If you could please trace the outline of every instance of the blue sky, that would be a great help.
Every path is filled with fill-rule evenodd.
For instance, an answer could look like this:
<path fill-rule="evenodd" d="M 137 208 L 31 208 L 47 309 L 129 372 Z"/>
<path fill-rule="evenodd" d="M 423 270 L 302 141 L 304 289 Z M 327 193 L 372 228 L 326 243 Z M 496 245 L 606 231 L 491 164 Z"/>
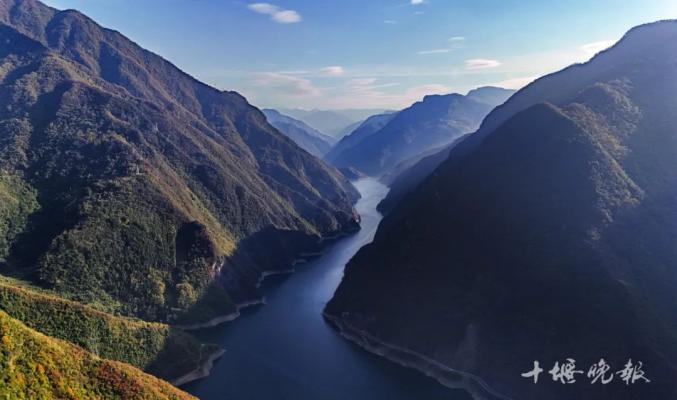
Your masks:
<path fill-rule="evenodd" d="M 517 88 L 539 76 L 582 61 L 619 38 L 633 26 L 661 19 L 677 18 L 677 0 L 569 0 L 565 1 L 513 0 L 273 0 L 269 3 L 226 0 L 46 0 L 47 4 L 61 9 L 72 8 L 82 11 L 104 26 L 118 30 L 144 47 L 162 55 L 190 74 L 218 88 L 239 91 L 257 106 L 283 108 L 403 108 L 427 94 L 458 92 L 489 84 Z"/>

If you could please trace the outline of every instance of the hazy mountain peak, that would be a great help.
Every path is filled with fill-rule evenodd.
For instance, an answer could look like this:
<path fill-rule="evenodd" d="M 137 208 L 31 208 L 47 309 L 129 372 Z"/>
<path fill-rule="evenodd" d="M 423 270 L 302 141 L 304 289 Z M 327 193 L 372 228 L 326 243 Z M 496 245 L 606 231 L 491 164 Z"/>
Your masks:
<path fill-rule="evenodd" d="M 506 91 L 486 89 L 475 93 L 476 98 L 481 93 L 492 93 L 484 96 L 481 101 L 456 93 L 441 95 L 429 95 L 405 109 L 393 115 L 389 121 L 377 131 L 361 137 L 358 144 L 353 139 L 351 146 L 333 150 L 328 158 L 335 165 L 341 167 L 354 167 L 368 174 L 377 175 L 386 173 L 403 161 L 438 147 L 451 143 L 461 135 L 472 132 L 478 128 L 481 121 L 498 102 L 503 101 L 512 91 Z"/>
<path fill-rule="evenodd" d="M 467 97 L 480 102 L 489 104 L 497 106 L 503 103 L 511 96 L 516 92 L 515 90 L 500 88 L 501 87 L 486 86 L 484 87 L 477 88 L 468 92 Z"/>
<path fill-rule="evenodd" d="M 460 99 L 464 97 L 463 95 L 456 93 L 451 93 L 449 94 L 436 94 L 428 95 L 424 96 L 424 97 L 421 102 L 424 103 L 428 103 L 437 101 L 439 102 L 452 99 Z"/>
<path fill-rule="evenodd" d="M 265 115 L 269 123 L 279 130 L 302 148 L 317 157 L 323 157 L 337 141 L 334 138 L 324 134 L 301 121 L 285 115 L 276 110 L 270 109 L 261 110 Z"/>

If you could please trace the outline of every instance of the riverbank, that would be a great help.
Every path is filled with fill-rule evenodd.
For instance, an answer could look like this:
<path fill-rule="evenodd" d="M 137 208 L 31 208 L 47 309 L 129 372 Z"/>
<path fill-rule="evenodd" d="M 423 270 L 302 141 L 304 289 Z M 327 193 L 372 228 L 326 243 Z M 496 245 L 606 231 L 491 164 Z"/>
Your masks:
<path fill-rule="evenodd" d="M 296 272 L 295 266 L 307 263 L 313 259 L 323 256 L 329 247 L 338 241 L 360 231 L 357 229 L 352 229 L 339 232 L 327 237 L 321 238 L 316 245 L 321 247 L 316 251 L 310 252 L 299 252 L 296 258 L 289 263 L 293 268 L 286 269 L 261 271 L 254 286 L 258 290 L 267 277 L 281 275 L 289 275 Z M 254 306 L 266 304 L 266 300 L 264 296 L 256 298 L 236 304 L 236 310 L 231 313 L 218 316 L 206 321 L 198 323 L 182 325 L 173 325 L 176 327 L 187 331 L 211 328 L 235 320 L 240 316 L 243 309 Z"/>
<path fill-rule="evenodd" d="M 220 349 L 213 353 L 199 366 L 194 370 L 170 382 L 173 385 L 177 387 L 193 381 L 207 377 L 210 373 L 213 367 L 215 361 L 222 357 L 226 352 L 224 349 Z"/>
<path fill-rule="evenodd" d="M 466 372 L 455 370 L 433 359 L 405 348 L 384 342 L 370 334 L 353 326 L 343 319 L 325 313 L 323 315 L 326 321 L 332 325 L 346 339 L 356 344 L 365 350 L 378 355 L 390 361 L 405 367 L 414 369 L 436 380 L 441 384 L 452 389 L 462 389 L 471 394 L 474 400 L 512 400 L 512 399 L 495 392 L 481 378 Z"/>
<path fill-rule="evenodd" d="M 296 267 L 296 272 L 283 278 L 267 277 L 259 292 L 267 298 L 266 306 L 247 309 L 236 321 L 212 328 L 195 331 L 195 335 L 204 342 L 215 343 L 229 351 L 216 363 L 209 377 L 181 386 L 184 390 L 203 400 L 240 399 L 260 400 L 277 399 L 312 400 L 372 400 L 377 399 L 400 400 L 471 400 L 468 392 L 449 389 L 415 370 L 403 367 L 358 348 L 343 338 L 322 316 L 325 305 L 334 293 L 342 278 L 346 264 L 360 248 L 371 241 L 382 216 L 376 210 L 376 205 L 387 194 L 387 187 L 372 179 L 366 179 L 355 183 L 363 196 L 356 206 L 362 218 L 362 229 L 355 234 L 345 237 L 323 251 L 321 257 L 306 259 L 307 265 Z M 307 256 L 296 252 L 295 258 L 276 261 L 277 269 L 290 269 L 292 261 Z"/>
<path fill-rule="evenodd" d="M 172 325 L 174 327 L 187 331 L 203 329 L 208 328 L 212 328 L 227 322 L 233 321 L 241 315 L 241 311 L 245 308 L 258 305 L 265 304 L 265 299 L 263 296 L 262 298 L 249 301 L 241 303 L 236 306 L 236 311 L 213 318 L 204 322 L 194 324 L 184 325 Z"/>
<path fill-rule="evenodd" d="M 260 272 L 260 274 L 255 285 L 258 290 L 267 277 L 281 275 L 288 275 L 292 274 L 296 271 L 295 266 L 306 263 L 315 258 L 321 257 L 332 244 L 339 240 L 360 231 L 357 229 L 352 229 L 336 233 L 330 236 L 322 238 L 318 241 L 319 250 L 312 252 L 299 252 L 296 259 L 291 262 L 292 268 L 281 270 L 269 270 Z M 237 304 L 234 312 L 222 315 L 203 322 L 193 324 L 181 325 L 174 325 L 174 327 L 187 331 L 193 331 L 212 328 L 235 320 L 240 317 L 243 310 L 250 307 L 267 304 L 265 296 L 260 297 Z M 180 386 L 209 376 L 214 363 L 226 353 L 226 350 L 223 349 L 211 355 L 196 369 L 170 382 L 175 386 Z"/>

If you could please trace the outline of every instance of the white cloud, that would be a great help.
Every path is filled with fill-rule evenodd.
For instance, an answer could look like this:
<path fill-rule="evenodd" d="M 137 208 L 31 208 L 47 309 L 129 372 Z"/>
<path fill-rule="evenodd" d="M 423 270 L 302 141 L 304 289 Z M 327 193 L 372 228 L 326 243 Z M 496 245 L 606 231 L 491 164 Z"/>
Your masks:
<path fill-rule="evenodd" d="M 285 24 L 297 23 L 301 21 L 301 16 L 296 11 L 290 10 L 286 10 L 275 13 L 271 18 L 276 22 L 280 23 Z"/>
<path fill-rule="evenodd" d="M 230 82 L 243 80 L 247 83 L 236 88 L 255 96 L 257 104 L 276 107 L 293 106 L 308 108 L 370 108 L 379 107 L 393 109 L 406 107 L 428 94 L 462 92 L 481 86 L 489 85 L 515 89 L 524 87 L 539 77 L 559 70 L 572 64 L 588 61 L 590 57 L 579 43 L 568 47 L 557 48 L 511 56 L 505 55 L 498 60 L 467 57 L 457 65 L 431 63 L 417 64 L 357 64 L 346 67 L 342 76 L 331 79 L 331 86 L 320 86 L 320 82 L 328 81 L 326 73 L 320 68 L 281 68 L 275 72 L 286 77 L 259 76 L 258 85 L 266 83 L 265 87 L 252 85 L 250 71 L 244 70 L 223 74 L 212 72 L 208 80 L 216 86 L 233 88 Z M 464 40 L 451 40 L 444 36 L 440 50 L 446 46 L 453 52 L 457 51 L 455 45 L 464 45 Z M 592 46 L 585 46 L 589 51 Z"/>
<path fill-rule="evenodd" d="M 423 55 L 440 54 L 449 53 L 455 50 L 463 48 L 466 38 L 461 36 L 455 36 L 448 39 L 449 45 L 447 47 L 436 49 L 419 51 L 418 54 Z"/>
<path fill-rule="evenodd" d="M 588 55 L 593 56 L 601 51 L 606 49 L 612 46 L 616 42 L 613 40 L 603 40 L 583 45 L 580 49 Z"/>
<path fill-rule="evenodd" d="M 279 7 L 275 5 L 268 3 L 253 3 L 247 7 L 254 12 L 270 16 L 272 20 L 278 23 L 284 24 L 299 23 L 302 19 L 301 15 L 297 12 L 293 10 L 286 10 Z"/>
<path fill-rule="evenodd" d="M 394 82 L 385 82 L 381 83 L 378 79 L 369 77 L 350 79 L 344 87 L 340 88 L 338 92 L 329 96 L 325 96 L 324 107 L 331 108 L 368 108 L 379 107 L 391 109 L 399 109 L 407 107 L 417 101 L 420 101 L 424 96 L 434 94 L 446 94 L 452 91 L 450 87 L 440 84 L 432 84 L 420 85 L 407 88 L 400 88 L 400 83 Z"/>
<path fill-rule="evenodd" d="M 323 68 L 319 71 L 324 75 L 326 76 L 337 77 L 342 76 L 346 73 L 345 72 L 344 68 L 341 66 L 330 66 Z"/>
<path fill-rule="evenodd" d="M 278 74 L 289 75 L 306 75 L 312 72 L 308 70 L 284 70 L 282 71 L 277 71 Z"/>
<path fill-rule="evenodd" d="M 374 84 L 377 80 L 376 78 L 356 78 L 348 81 L 347 84 L 350 87 L 362 87 Z"/>
<path fill-rule="evenodd" d="M 491 59 L 469 59 L 465 61 L 465 69 L 470 70 L 488 69 L 493 68 L 499 67 L 501 64 L 499 61 Z"/>
<path fill-rule="evenodd" d="M 279 9 L 278 7 L 268 3 L 255 3 L 249 5 L 248 8 L 253 11 L 259 13 L 263 14 L 272 15 L 280 10 Z"/>
<path fill-rule="evenodd" d="M 397 21 L 393 20 L 384 20 L 384 23 L 387 24 L 397 24 Z"/>
<path fill-rule="evenodd" d="M 252 85 L 261 88 L 265 87 L 274 89 L 280 94 L 284 96 L 301 97 L 309 97 L 320 96 L 322 93 L 320 89 L 314 86 L 310 80 L 294 76 L 273 72 L 258 73 L 253 80 Z"/>
<path fill-rule="evenodd" d="M 424 3 L 424 0 L 410 0 L 410 4 L 413 5 L 419 5 Z"/>
<path fill-rule="evenodd" d="M 421 55 L 441 54 L 448 53 L 452 51 L 452 49 L 432 49 L 434 50 L 429 50 L 419 51 L 418 54 Z"/>

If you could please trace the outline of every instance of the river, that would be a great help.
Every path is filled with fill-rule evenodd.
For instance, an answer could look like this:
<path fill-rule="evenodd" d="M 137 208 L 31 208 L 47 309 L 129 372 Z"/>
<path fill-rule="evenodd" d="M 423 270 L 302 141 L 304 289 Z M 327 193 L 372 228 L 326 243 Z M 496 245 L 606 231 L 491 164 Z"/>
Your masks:
<path fill-rule="evenodd" d="M 388 188 L 373 179 L 362 179 L 354 184 L 363 196 L 356 206 L 362 218 L 362 229 L 357 233 L 339 241 L 328 248 L 324 255 L 306 264 L 298 265 L 293 275 L 267 277 L 262 287 L 267 304 L 246 309 L 240 318 L 224 325 L 195 332 L 202 340 L 218 344 L 227 350 L 225 355 L 216 362 L 209 377 L 187 384 L 181 388 L 204 400 L 467 400 L 471 398 L 463 391 L 449 389 L 420 373 L 400 366 L 365 351 L 344 339 L 323 320 L 322 311 L 342 278 L 344 266 L 360 248 L 371 241 L 382 217 L 376 210 L 376 204 L 387 195 Z"/>

